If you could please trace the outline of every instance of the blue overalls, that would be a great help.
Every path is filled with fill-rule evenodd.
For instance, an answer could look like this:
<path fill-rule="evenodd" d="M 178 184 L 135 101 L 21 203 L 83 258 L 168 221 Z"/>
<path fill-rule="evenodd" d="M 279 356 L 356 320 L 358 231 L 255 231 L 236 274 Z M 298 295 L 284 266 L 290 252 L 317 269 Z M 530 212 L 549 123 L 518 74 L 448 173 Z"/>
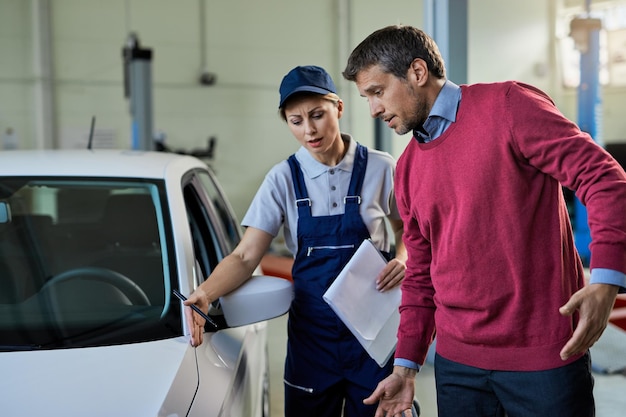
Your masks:
<path fill-rule="evenodd" d="M 292 272 L 294 282 L 295 296 L 289 311 L 287 356 L 285 366 L 285 417 L 340 417 L 345 400 L 344 417 L 361 417 L 375 414 L 376 406 L 365 406 L 361 401 L 372 393 L 379 382 L 392 372 L 392 360 L 383 369 L 370 357 L 357 340 L 323 299 L 322 296 L 362 242 L 371 236 L 359 213 L 360 194 L 367 163 L 367 149 L 358 143 L 348 195 L 345 199 L 345 214 L 339 215 L 312 217 L 311 204 L 299 164 L 293 154 L 288 160 L 291 168 L 298 208 L 298 219 L 297 232 L 298 248 Z"/>

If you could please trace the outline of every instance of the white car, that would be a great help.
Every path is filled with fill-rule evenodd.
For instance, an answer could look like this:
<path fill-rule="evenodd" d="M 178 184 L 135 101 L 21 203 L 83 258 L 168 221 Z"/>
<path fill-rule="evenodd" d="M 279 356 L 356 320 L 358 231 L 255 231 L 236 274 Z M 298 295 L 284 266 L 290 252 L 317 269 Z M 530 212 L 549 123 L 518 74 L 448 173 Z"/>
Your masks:
<path fill-rule="evenodd" d="M 188 295 L 237 244 L 242 233 L 228 203 L 207 164 L 193 157 L 161 152 L 98 150 L 0 152 L 0 415 L 13 417 L 46 415 L 55 416 L 265 416 L 269 415 L 267 331 L 267 320 L 287 312 L 293 295 L 292 282 L 280 278 L 257 276 L 213 305 L 210 314 L 215 325 L 207 324 L 204 344 L 194 349 L 190 344 L 181 301 L 173 295 L 173 289 Z"/>

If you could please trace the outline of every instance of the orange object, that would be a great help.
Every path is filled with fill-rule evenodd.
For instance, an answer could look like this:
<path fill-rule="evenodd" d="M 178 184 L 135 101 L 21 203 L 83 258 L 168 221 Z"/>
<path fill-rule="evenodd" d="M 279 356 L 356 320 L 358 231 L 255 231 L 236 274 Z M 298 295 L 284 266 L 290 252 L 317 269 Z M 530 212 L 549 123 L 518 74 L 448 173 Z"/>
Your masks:
<path fill-rule="evenodd" d="M 260 265 L 264 275 L 274 276 L 287 279 L 293 281 L 291 273 L 294 260 L 292 257 L 284 256 L 268 253 L 262 259 Z"/>

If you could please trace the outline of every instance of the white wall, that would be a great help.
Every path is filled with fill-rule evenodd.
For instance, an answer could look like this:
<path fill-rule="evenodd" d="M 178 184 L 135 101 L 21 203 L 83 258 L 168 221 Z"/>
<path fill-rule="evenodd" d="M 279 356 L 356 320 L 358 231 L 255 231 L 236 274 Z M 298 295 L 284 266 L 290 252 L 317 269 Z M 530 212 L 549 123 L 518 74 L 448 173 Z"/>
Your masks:
<path fill-rule="evenodd" d="M 494 0 L 482 0 L 478 2 L 469 1 L 468 73 L 468 82 L 472 83 L 511 80 L 523 80 L 545 90 L 550 90 L 552 86 L 549 74 L 541 75 L 534 69 L 538 66 L 550 67 L 550 6 L 550 2 L 543 0 L 510 1 Z"/>
<path fill-rule="evenodd" d="M 31 14 L 26 2 L 15 0 L 0 0 L 0 7 L 0 136 L 10 127 L 14 129 L 20 140 L 30 143 L 29 139 L 34 133 L 34 124 L 32 118 L 33 99 L 32 78 L 31 23 L 30 25 Z"/>
<path fill-rule="evenodd" d="M 154 128 L 166 132 L 168 146 L 190 150 L 205 147 L 208 136 L 217 137 L 216 156 L 212 163 L 238 214 L 242 216 L 267 170 L 295 150 L 297 144 L 277 114 L 278 86 L 284 74 L 296 65 L 315 64 L 325 67 L 334 78 L 347 105 L 342 126 L 367 146 L 373 143 L 373 124 L 366 101 L 359 96 L 354 85 L 343 80 L 341 74 L 350 50 L 372 31 L 389 24 L 404 23 L 423 27 L 423 0 L 320 0 L 313 2 L 286 0 L 250 0 L 206 1 L 205 37 L 207 70 L 217 75 L 217 84 L 207 87 L 199 85 L 197 80 L 201 69 L 200 0 L 0 0 L 0 135 L 9 127 L 15 128 L 22 148 L 38 148 L 38 142 L 35 116 L 37 112 L 36 92 L 40 82 L 32 45 L 38 33 L 33 24 L 34 9 L 42 2 L 51 4 L 51 40 L 54 63 L 55 118 L 61 146 L 70 146 L 76 138 L 85 138 L 94 114 L 98 133 L 112 135 L 116 146 L 130 148 L 130 116 L 122 85 L 122 49 L 131 30 L 137 32 L 142 46 L 152 49 Z M 575 120 L 575 94 L 561 89 L 554 71 L 554 47 L 551 38 L 555 1 L 469 0 L 469 44 L 468 82 L 477 82 L 516 79 L 535 84 L 552 95 L 565 113 Z M 622 117 L 626 91 L 613 91 L 605 97 L 604 131 L 606 137 L 626 140 L 626 118 Z M 394 138 L 393 155 L 399 155 L 409 137 Z"/>

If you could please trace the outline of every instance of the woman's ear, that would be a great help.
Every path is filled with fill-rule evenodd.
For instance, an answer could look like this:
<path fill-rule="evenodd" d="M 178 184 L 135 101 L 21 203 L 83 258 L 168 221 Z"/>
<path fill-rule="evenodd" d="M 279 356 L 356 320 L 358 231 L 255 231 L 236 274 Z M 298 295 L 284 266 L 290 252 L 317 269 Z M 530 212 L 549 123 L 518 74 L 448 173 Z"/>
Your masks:
<path fill-rule="evenodd" d="M 412 62 L 408 71 L 409 81 L 417 82 L 417 85 L 421 86 L 425 85 L 428 79 L 429 75 L 427 63 L 421 58 L 415 58 Z"/>
<path fill-rule="evenodd" d="M 340 98 L 337 103 L 338 114 L 338 118 L 341 118 L 343 113 L 344 108 L 344 104 L 342 100 Z"/>

